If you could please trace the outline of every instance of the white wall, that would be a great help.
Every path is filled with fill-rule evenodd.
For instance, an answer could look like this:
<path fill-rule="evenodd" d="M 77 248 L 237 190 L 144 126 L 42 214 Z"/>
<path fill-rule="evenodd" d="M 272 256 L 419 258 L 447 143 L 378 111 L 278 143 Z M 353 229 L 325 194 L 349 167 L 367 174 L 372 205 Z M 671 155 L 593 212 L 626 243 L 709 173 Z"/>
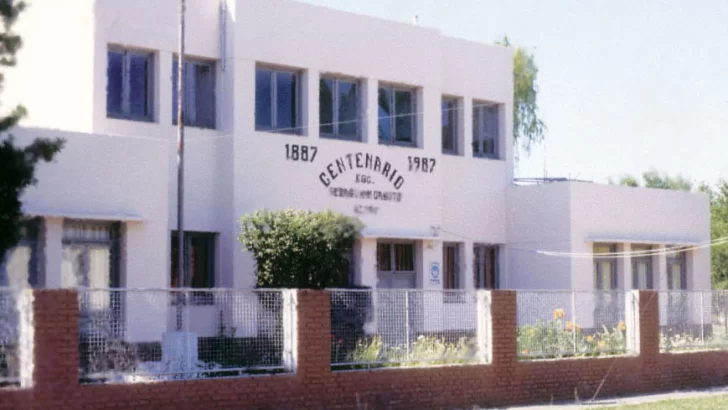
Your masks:
<path fill-rule="evenodd" d="M 573 252 L 589 252 L 593 249 L 589 238 L 616 239 L 630 239 L 636 242 L 678 244 L 689 244 L 706 243 L 710 241 L 710 208 L 708 196 L 702 193 L 690 193 L 667 190 L 628 187 L 613 185 L 601 185 L 582 183 L 571 183 L 571 209 Z M 697 290 L 710 289 L 710 249 L 706 248 L 695 252 L 688 259 L 688 288 Z M 590 289 L 593 285 L 593 267 L 591 259 L 577 259 L 573 261 L 574 289 Z M 665 267 L 662 263 L 659 271 L 653 269 L 653 276 L 662 284 L 666 279 Z"/>
<path fill-rule="evenodd" d="M 568 252 L 571 248 L 570 232 L 571 228 L 571 208 L 569 186 L 565 184 L 550 184 L 548 185 L 522 186 L 510 186 L 507 190 L 507 227 L 508 243 L 505 250 L 509 264 L 508 273 L 503 287 L 514 289 L 569 289 L 571 281 L 571 259 L 541 256 L 537 251 Z"/>

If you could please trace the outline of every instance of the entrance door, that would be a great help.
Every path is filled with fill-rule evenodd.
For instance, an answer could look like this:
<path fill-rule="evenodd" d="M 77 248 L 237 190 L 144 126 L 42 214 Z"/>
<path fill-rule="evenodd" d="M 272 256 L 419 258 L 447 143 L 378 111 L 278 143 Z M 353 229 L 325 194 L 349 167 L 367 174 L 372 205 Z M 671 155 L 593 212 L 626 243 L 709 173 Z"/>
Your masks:
<path fill-rule="evenodd" d="M 375 293 L 375 298 L 377 331 L 386 347 L 398 346 L 404 348 L 413 338 L 416 325 L 415 320 L 419 316 L 414 313 L 419 311 L 417 304 L 419 298 L 416 293 L 408 290 L 414 288 L 416 284 L 415 263 L 415 249 L 414 242 L 382 241 L 377 243 L 378 278 L 377 289 L 391 289 Z"/>

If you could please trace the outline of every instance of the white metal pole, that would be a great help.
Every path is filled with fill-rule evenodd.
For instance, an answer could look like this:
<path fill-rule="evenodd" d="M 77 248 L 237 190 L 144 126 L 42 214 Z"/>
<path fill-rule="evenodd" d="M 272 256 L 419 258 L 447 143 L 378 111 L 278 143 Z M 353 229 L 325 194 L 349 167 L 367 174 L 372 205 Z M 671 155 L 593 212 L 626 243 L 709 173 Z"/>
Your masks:
<path fill-rule="evenodd" d="M 184 84 L 185 65 L 184 63 L 185 41 L 185 0 L 180 0 L 179 19 L 179 45 L 177 75 L 177 160 L 178 181 L 177 184 L 178 189 L 177 202 L 177 237 L 178 245 L 177 266 L 178 284 L 179 288 L 184 288 L 188 286 L 187 273 L 184 263 L 184 179 Z M 182 330 L 182 311 L 178 309 L 177 325 L 178 330 Z M 186 303 L 186 296 L 183 291 L 180 296 L 184 295 L 184 303 Z"/>

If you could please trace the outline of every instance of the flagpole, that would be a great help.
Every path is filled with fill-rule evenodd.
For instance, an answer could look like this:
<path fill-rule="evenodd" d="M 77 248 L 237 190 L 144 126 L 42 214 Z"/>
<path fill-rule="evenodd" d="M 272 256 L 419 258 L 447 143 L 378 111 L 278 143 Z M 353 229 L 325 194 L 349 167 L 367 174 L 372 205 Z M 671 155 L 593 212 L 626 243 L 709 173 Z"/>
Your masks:
<path fill-rule="evenodd" d="M 179 47 L 177 59 L 178 63 L 177 70 L 177 110 L 176 114 L 177 118 L 177 185 L 178 189 L 177 196 L 177 281 L 179 288 L 184 288 L 188 286 L 187 273 L 184 262 L 184 149 L 184 105 L 185 43 L 185 0 L 180 0 L 179 19 Z M 177 319 L 177 330 L 181 330 L 182 326 L 182 319 L 181 310 L 178 306 Z"/>

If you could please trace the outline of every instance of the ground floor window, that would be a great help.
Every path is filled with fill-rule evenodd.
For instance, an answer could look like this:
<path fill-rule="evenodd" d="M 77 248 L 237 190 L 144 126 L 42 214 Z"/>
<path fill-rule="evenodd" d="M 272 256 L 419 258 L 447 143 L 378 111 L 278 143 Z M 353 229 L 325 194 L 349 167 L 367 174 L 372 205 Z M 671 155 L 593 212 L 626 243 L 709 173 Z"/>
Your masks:
<path fill-rule="evenodd" d="M 14 247 L 7 251 L 5 255 L 0 256 L 0 287 L 9 286 L 15 287 L 22 286 L 41 287 L 41 281 L 38 261 L 39 245 L 39 233 L 42 222 L 41 218 L 24 219 L 21 223 L 20 232 L 20 239 Z"/>
<path fill-rule="evenodd" d="M 632 257 L 632 282 L 633 289 L 640 290 L 654 289 L 653 278 L 652 259 L 652 255 L 645 255 L 643 256 L 638 253 Z M 632 252 L 642 252 L 651 251 L 652 247 L 648 245 L 632 246 Z"/>
<path fill-rule="evenodd" d="M 178 267 L 178 234 L 174 230 L 171 234 L 171 251 L 170 255 L 171 265 L 170 286 L 174 288 L 180 287 L 184 283 L 184 288 L 203 289 L 215 288 L 215 250 L 216 234 L 207 232 L 185 232 L 183 237 L 184 243 L 183 256 L 184 260 L 184 276 L 181 276 Z M 192 302 L 196 304 L 211 304 L 213 300 L 212 294 L 208 292 L 193 292 Z"/>
<path fill-rule="evenodd" d="M 377 254 L 378 288 L 414 288 L 416 279 L 415 268 L 415 243 L 407 241 L 378 241 L 377 246 Z"/>
<path fill-rule="evenodd" d="M 498 251 L 498 246 L 479 244 L 475 244 L 473 248 L 474 254 L 473 267 L 474 283 L 475 289 L 499 289 Z"/>
<path fill-rule="evenodd" d="M 93 288 L 108 288 L 120 286 L 119 273 L 119 239 L 120 225 L 116 223 L 108 223 L 92 221 L 84 221 L 66 220 L 63 227 L 62 242 L 62 276 L 61 283 L 64 288 L 86 287 Z"/>
<path fill-rule="evenodd" d="M 667 286 L 669 290 L 686 290 L 687 286 L 686 251 L 679 251 L 681 252 L 668 253 L 666 258 L 667 266 Z"/>
<path fill-rule="evenodd" d="M 617 270 L 617 261 L 615 256 L 610 254 L 616 253 L 616 246 L 608 244 L 599 244 L 594 246 L 594 267 L 595 285 L 596 289 L 607 291 L 617 289 L 618 285 Z"/>

